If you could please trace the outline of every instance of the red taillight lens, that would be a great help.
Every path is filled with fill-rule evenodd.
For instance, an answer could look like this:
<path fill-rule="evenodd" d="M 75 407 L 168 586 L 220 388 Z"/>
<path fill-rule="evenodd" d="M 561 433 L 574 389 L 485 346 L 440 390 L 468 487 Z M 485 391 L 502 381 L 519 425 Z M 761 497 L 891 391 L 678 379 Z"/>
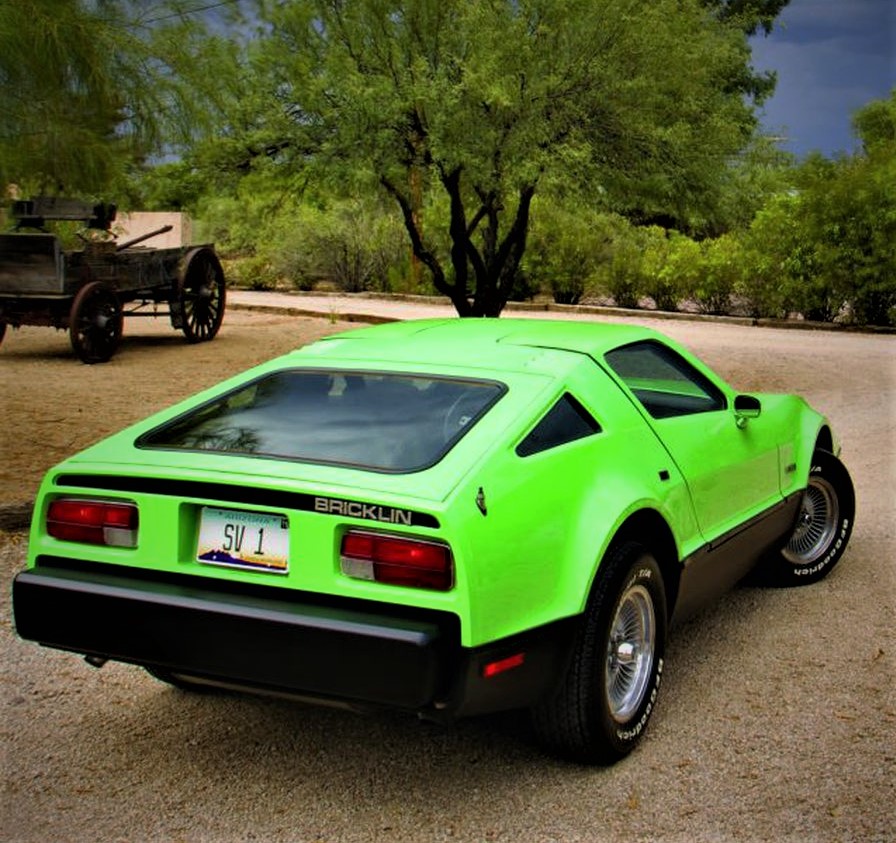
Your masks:
<path fill-rule="evenodd" d="M 445 591 L 453 587 L 453 564 L 450 548 L 445 544 L 390 535 L 357 531 L 349 531 L 343 538 L 341 552 L 342 571 L 349 576 L 391 584 Z"/>
<path fill-rule="evenodd" d="M 90 500 L 58 499 L 50 503 L 47 514 L 46 528 L 49 535 L 60 540 L 110 546 L 137 547 L 138 511 L 134 504 Z"/>

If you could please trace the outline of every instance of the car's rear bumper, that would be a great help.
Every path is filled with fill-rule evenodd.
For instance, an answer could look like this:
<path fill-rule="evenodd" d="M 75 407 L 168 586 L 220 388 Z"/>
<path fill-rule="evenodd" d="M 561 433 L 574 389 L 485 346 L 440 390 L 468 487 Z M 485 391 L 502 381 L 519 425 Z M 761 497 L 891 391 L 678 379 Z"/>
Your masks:
<path fill-rule="evenodd" d="M 229 583 L 190 577 L 162 576 L 44 557 L 37 566 L 18 575 L 12 587 L 16 629 L 20 637 L 92 657 L 144 665 L 158 672 L 365 707 L 385 706 L 416 711 L 430 716 L 470 714 L 532 704 L 552 687 L 565 666 L 575 623 L 568 620 L 480 648 L 461 648 L 458 618 L 450 613 L 405 609 L 389 604 L 360 603 L 270 588 L 234 590 Z M 488 678 L 484 667 L 524 652 L 521 664 Z"/>

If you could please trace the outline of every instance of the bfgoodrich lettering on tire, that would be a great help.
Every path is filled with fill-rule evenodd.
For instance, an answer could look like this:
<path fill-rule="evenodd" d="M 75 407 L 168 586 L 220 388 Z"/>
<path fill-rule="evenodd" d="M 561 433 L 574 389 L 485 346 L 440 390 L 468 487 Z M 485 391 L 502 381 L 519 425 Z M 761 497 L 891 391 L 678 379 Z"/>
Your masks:
<path fill-rule="evenodd" d="M 641 738 L 655 707 L 662 676 L 667 620 L 665 589 L 659 566 L 649 551 L 637 543 L 625 542 L 611 550 L 601 564 L 597 580 L 585 610 L 569 669 L 555 692 L 533 710 L 533 723 L 540 742 L 551 752 L 569 759 L 589 763 L 610 764 L 629 753 Z"/>
<path fill-rule="evenodd" d="M 852 531 L 855 512 L 855 499 L 852 481 L 846 467 L 831 453 L 818 450 L 814 453 L 807 485 L 793 531 L 783 547 L 764 561 L 758 573 L 762 583 L 775 586 L 787 586 L 809 584 L 819 581 L 829 573 L 843 555 Z"/>

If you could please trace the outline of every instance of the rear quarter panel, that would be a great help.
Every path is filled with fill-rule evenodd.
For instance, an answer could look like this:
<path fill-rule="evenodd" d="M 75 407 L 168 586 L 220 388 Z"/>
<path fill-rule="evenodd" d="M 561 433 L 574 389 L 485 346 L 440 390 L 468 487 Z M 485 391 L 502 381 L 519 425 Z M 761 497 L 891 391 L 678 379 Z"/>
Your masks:
<path fill-rule="evenodd" d="M 633 511 L 648 508 L 657 510 L 671 526 L 680 547 L 692 545 L 699 535 L 686 485 L 671 460 L 625 395 L 589 361 L 582 373 L 569 379 L 568 388 L 593 414 L 603 428 L 600 433 L 526 457 L 517 456 L 514 448 L 541 415 L 539 411 L 460 486 L 445 513 L 445 524 L 467 592 L 468 615 L 464 624 L 464 644 L 478 645 L 582 612 L 604 551 L 623 522 Z M 481 487 L 488 513 L 480 513 L 475 501 Z M 561 387 L 540 408 L 545 412 L 564 391 Z M 660 471 L 670 472 L 667 481 L 660 478 Z"/>

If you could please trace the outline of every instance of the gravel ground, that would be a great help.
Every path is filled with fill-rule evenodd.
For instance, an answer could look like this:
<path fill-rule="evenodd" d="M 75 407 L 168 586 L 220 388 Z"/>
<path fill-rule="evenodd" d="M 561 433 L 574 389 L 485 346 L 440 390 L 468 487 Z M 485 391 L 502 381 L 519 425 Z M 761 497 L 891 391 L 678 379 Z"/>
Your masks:
<path fill-rule="evenodd" d="M 686 343 L 741 390 L 797 391 L 828 413 L 841 437 L 857 491 L 857 523 L 847 555 L 829 578 L 815 587 L 791 590 L 737 589 L 712 608 L 673 632 L 661 702 L 643 744 L 630 758 L 611 769 L 589 769 L 544 758 L 534 746 L 523 716 L 507 715 L 470 720 L 442 729 L 395 714 L 371 717 L 240 695 L 182 693 L 157 682 L 137 668 L 112 664 L 97 672 L 73 655 L 47 650 L 15 638 L 6 599 L 0 609 L 3 798 L 0 804 L 0 840 L 14 842 L 163 841 L 511 841 L 889 841 L 896 837 L 896 591 L 893 481 L 896 477 L 896 340 L 889 337 L 667 321 L 657 326 Z M 127 323 L 124 346 L 108 365 L 86 367 L 72 359 L 65 334 L 27 328 L 8 334 L 0 353 L 1 504 L 30 499 L 45 468 L 81 446 L 236 370 L 335 330 L 350 327 L 331 318 L 309 319 L 231 310 L 216 342 L 191 347 L 162 322 Z M 24 564 L 26 537 L 16 531 L 0 533 L 0 574 L 6 584 Z"/>

